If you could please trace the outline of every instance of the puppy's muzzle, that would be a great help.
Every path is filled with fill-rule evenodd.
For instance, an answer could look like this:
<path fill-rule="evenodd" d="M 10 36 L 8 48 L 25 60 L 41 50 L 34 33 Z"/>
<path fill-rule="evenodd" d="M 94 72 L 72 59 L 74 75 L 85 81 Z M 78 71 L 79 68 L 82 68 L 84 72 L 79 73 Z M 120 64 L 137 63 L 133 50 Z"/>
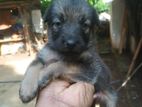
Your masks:
<path fill-rule="evenodd" d="M 64 43 L 65 47 L 71 50 L 72 49 L 76 47 L 78 42 L 74 40 L 68 40 L 64 41 Z"/>

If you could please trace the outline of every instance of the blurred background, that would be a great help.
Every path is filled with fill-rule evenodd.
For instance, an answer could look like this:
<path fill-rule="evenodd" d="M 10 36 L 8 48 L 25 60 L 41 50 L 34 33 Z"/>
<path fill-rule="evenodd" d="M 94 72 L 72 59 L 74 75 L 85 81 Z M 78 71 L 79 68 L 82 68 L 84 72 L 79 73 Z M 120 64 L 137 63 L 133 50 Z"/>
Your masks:
<path fill-rule="evenodd" d="M 119 99 L 117 107 L 142 107 L 142 83 L 142 22 L 142 0 L 87 0 L 97 10 L 99 17 L 100 25 L 97 29 L 96 44 L 96 48 L 98 52 L 103 59 L 105 63 L 109 66 L 112 72 L 112 80 L 111 84 L 118 92 Z M 47 29 L 48 28 L 47 24 L 44 24 L 42 18 L 46 9 L 50 4 L 52 0 L 0 0 L 0 107 L 31 107 L 35 105 L 35 101 L 28 104 L 22 104 L 19 98 L 18 93 L 20 83 L 23 78 L 26 69 L 29 64 L 35 56 L 36 54 L 48 40 Z"/>

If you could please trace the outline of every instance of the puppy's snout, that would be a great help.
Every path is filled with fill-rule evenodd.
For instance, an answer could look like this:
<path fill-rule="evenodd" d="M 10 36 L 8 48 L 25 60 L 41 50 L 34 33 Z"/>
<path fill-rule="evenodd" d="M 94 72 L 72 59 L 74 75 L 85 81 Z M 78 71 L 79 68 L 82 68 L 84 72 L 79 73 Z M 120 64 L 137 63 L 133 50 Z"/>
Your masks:
<path fill-rule="evenodd" d="M 72 49 L 77 45 L 77 41 L 73 40 L 66 40 L 64 43 L 65 47 L 70 48 L 68 49 Z"/>

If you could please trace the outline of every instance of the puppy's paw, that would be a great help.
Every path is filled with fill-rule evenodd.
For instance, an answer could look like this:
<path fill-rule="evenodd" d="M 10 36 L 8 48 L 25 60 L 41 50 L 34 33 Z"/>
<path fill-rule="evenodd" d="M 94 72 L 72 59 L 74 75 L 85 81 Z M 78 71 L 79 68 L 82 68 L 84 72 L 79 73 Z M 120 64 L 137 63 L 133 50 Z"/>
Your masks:
<path fill-rule="evenodd" d="M 32 91 L 32 92 L 21 88 L 19 91 L 19 95 L 21 100 L 22 100 L 23 103 L 27 103 L 34 99 L 37 93 L 37 91 Z"/>
<path fill-rule="evenodd" d="M 21 99 L 23 103 L 27 103 L 34 99 L 37 94 L 38 90 L 38 84 L 34 83 L 36 84 L 24 84 L 24 81 L 21 85 L 19 92 L 20 99 Z"/>

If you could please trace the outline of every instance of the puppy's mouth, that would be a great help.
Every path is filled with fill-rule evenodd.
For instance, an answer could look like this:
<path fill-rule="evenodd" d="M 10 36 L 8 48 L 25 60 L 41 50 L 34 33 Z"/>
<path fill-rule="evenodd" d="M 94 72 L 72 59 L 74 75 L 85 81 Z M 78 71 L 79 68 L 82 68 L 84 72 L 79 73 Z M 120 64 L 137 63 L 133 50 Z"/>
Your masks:
<path fill-rule="evenodd" d="M 61 48 L 57 50 L 61 53 L 67 54 L 71 54 L 80 53 L 80 52 L 75 50 L 75 49 L 62 48 Z"/>
<path fill-rule="evenodd" d="M 73 55 L 78 55 L 82 53 L 82 51 L 77 50 L 79 51 L 77 51 L 69 49 L 70 50 L 67 49 L 60 52 L 64 53 L 62 54 Z"/>
<path fill-rule="evenodd" d="M 61 53 L 66 56 L 78 56 L 86 50 L 86 48 L 79 48 L 81 49 L 75 48 L 64 48 L 60 50 Z"/>
<path fill-rule="evenodd" d="M 82 52 L 70 50 L 66 51 L 60 51 L 61 53 L 62 58 L 66 60 L 64 61 L 70 61 L 70 62 L 74 61 L 78 61 Z"/>

